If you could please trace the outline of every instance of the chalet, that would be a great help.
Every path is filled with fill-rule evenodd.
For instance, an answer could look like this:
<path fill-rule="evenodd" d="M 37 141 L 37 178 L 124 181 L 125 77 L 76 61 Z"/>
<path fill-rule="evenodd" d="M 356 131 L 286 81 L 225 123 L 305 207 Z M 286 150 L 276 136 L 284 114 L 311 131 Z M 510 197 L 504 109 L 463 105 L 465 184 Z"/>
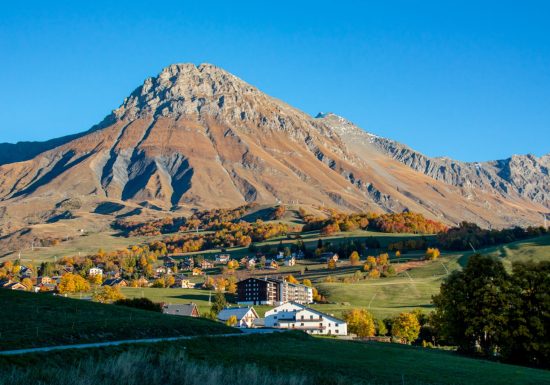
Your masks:
<path fill-rule="evenodd" d="M 57 290 L 57 284 L 53 283 L 51 284 L 39 284 L 38 287 L 37 286 L 39 292 L 52 292 Z"/>
<path fill-rule="evenodd" d="M 148 287 L 150 283 L 146 278 L 142 276 L 138 279 L 136 281 L 137 286 L 140 287 Z"/>
<path fill-rule="evenodd" d="M 250 328 L 254 326 L 255 322 L 259 317 L 257 313 L 253 307 L 240 307 L 236 308 L 226 308 L 220 311 L 218 315 L 218 320 L 224 322 L 228 321 L 233 315 L 237 319 L 237 323 L 236 327 L 241 328 Z"/>
<path fill-rule="evenodd" d="M 21 278 L 31 278 L 33 274 L 33 269 L 22 265 L 20 268 L 19 274 Z"/>
<path fill-rule="evenodd" d="M 175 278 L 175 282 L 173 286 L 173 287 L 182 288 L 192 288 L 194 287 L 194 283 L 191 283 L 185 276 L 181 275 L 176 275 Z"/>
<path fill-rule="evenodd" d="M 193 276 L 197 276 L 204 275 L 204 273 L 202 269 L 201 268 L 195 267 L 194 269 L 193 267 L 192 274 Z"/>
<path fill-rule="evenodd" d="M 285 266 L 294 266 L 296 263 L 296 258 L 294 256 L 290 256 L 290 257 L 285 258 L 284 263 Z"/>
<path fill-rule="evenodd" d="M 22 284 L 19 282 L 11 282 L 3 286 L 4 289 L 12 290 L 27 291 L 27 287 Z"/>
<path fill-rule="evenodd" d="M 102 269 L 98 267 L 94 267 L 89 269 L 88 274 L 90 277 L 98 275 L 101 276 L 103 276 L 103 269 Z"/>
<path fill-rule="evenodd" d="M 277 305 L 291 301 L 304 304 L 313 303 L 313 292 L 312 288 L 304 285 L 296 284 L 292 284 L 283 280 L 265 277 L 267 278 L 249 278 L 237 283 L 237 303 L 244 305 Z"/>
<path fill-rule="evenodd" d="M 177 262 L 174 258 L 167 256 L 164 259 L 164 266 L 168 268 L 172 268 L 176 266 L 177 266 Z"/>
<path fill-rule="evenodd" d="M 276 260 L 270 259 L 272 260 L 267 260 L 265 264 L 265 269 L 276 270 L 280 267 L 279 266 Z"/>
<path fill-rule="evenodd" d="M 206 259 L 201 262 L 200 266 L 203 270 L 210 269 L 214 268 L 214 263 Z"/>
<path fill-rule="evenodd" d="M 171 274 L 172 272 L 172 270 L 168 267 L 164 266 L 160 266 L 155 269 L 156 274 L 159 275 Z"/>
<path fill-rule="evenodd" d="M 256 263 L 257 263 L 255 258 L 250 258 L 247 262 L 246 267 L 249 269 L 254 269 L 256 265 Z"/>
<path fill-rule="evenodd" d="M 240 265 L 243 266 L 247 266 L 248 262 L 251 259 L 247 256 L 246 256 L 242 258 L 241 258 L 239 262 Z"/>
<path fill-rule="evenodd" d="M 181 269 L 185 271 L 190 271 L 192 270 L 194 266 L 194 262 L 193 258 L 186 258 L 184 261 L 180 262 L 179 266 L 180 268 Z"/>
<path fill-rule="evenodd" d="M 218 254 L 220 255 L 216 255 L 216 263 L 225 264 L 227 264 L 228 263 L 230 259 L 230 255 L 228 254 Z"/>
<path fill-rule="evenodd" d="M 162 311 L 164 314 L 184 316 L 193 317 L 200 317 L 200 314 L 197 305 L 193 303 L 187 304 L 169 304 L 163 306 Z"/>
<path fill-rule="evenodd" d="M 53 282 L 55 281 L 51 278 L 47 276 L 41 276 L 43 277 L 38 277 L 37 280 L 36 284 L 39 285 L 47 285 L 55 283 Z"/>
<path fill-rule="evenodd" d="M 120 278 L 109 278 L 111 279 L 107 279 L 103 282 L 102 286 L 120 287 L 124 287 L 128 286 L 128 284 L 124 279 Z"/>
<path fill-rule="evenodd" d="M 301 330 L 309 334 L 334 335 L 347 335 L 347 324 L 346 322 L 331 315 L 323 313 L 294 302 L 288 302 L 266 312 L 264 323 L 266 327 Z"/>
<path fill-rule="evenodd" d="M 339 258 L 338 254 L 331 252 L 325 252 L 320 255 L 320 260 L 323 262 L 327 263 L 331 260 L 334 260 L 334 262 L 338 262 Z"/>

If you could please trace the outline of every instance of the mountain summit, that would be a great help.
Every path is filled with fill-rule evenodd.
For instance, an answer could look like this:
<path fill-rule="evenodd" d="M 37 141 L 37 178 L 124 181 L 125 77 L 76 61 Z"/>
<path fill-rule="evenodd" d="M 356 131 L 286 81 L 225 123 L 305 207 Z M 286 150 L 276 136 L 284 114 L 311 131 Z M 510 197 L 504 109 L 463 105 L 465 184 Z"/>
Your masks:
<path fill-rule="evenodd" d="M 523 158 L 477 166 L 444 160 L 431 159 L 400 144 L 364 131 L 345 119 L 334 114 L 321 114 L 314 118 L 264 93 L 233 75 L 213 65 L 174 64 L 167 67 L 156 77 L 149 78 L 96 127 L 85 133 L 25 147 L 27 152 L 17 152 L 16 164 L 7 159 L 0 167 L 0 225 L 15 227 L 30 223 L 38 217 L 47 219 L 69 200 L 81 202 L 77 211 L 97 214 L 106 203 L 139 209 L 145 207 L 166 212 L 199 208 L 232 207 L 248 202 L 273 204 L 277 202 L 334 207 L 346 210 L 367 210 L 381 212 L 416 211 L 448 223 L 466 220 L 497 226 L 541 223 L 541 213 L 548 211 L 548 157 L 539 159 Z"/>

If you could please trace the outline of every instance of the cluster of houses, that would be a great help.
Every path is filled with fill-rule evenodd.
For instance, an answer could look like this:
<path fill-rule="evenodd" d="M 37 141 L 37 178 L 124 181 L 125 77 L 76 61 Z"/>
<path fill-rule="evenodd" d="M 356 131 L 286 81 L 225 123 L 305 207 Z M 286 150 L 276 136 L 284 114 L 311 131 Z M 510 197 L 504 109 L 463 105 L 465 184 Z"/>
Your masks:
<path fill-rule="evenodd" d="M 271 309 L 266 312 L 264 318 L 261 318 L 253 307 L 228 307 L 221 310 L 217 317 L 218 321 L 226 323 L 233 317 L 236 323 L 234 326 L 238 328 L 272 328 L 281 329 L 298 330 L 315 335 L 323 335 L 346 336 L 348 333 L 346 322 L 329 314 L 324 313 L 308 307 L 304 304 L 291 301 L 283 303 Z M 199 317 L 200 315 L 197 305 L 193 303 L 183 304 L 164 305 L 163 310 L 165 314 L 195 317 Z"/>

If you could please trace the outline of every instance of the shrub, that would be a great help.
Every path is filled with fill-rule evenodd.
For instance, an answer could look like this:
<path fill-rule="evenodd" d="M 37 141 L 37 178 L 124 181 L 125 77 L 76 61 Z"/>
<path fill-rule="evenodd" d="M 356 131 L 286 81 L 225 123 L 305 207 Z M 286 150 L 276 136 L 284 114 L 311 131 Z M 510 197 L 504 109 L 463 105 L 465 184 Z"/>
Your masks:
<path fill-rule="evenodd" d="M 114 304 L 116 305 L 130 307 L 150 311 L 158 312 L 162 312 L 162 306 L 160 303 L 156 303 L 147 298 L 134 298 L 132 299 L 120 299 L 115 301 Z"/>

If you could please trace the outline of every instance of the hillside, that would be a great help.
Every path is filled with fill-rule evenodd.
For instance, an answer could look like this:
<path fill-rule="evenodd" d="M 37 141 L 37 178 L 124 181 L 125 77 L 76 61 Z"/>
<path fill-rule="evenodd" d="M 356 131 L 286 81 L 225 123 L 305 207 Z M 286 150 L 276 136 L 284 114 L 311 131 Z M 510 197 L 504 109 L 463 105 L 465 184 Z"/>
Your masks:
<path fill-rule="evenodd" d="M 2 243 L 7 244 L 25 236 L 21 231 L 42 232 L 55 231 L 64 224 L 73 229 L 93 227 L 98 230 L 106 229 L 114 217 L 139 215 L 162 216 L 188 212 L 198 208 L 230 208 L 251 202 L 272 206 L 278 203 L 331 207 L 349 211 L 395 212 L 414 211 L 452 225 L 464 220 L 495 227 L 541 224 L 543 213 L 548 212 L 548 176 L 547 159 L 522 158 L 489 172 L 489 167 L 451 164 L 443 170 L 438 164 L 422 167 L 428 160 L 420 154 L 403 155 L 405 150 L 396 150 L 388 144 L 392 142 L 368 133 L 332 114 L 314 118 L 264 93 L 228 72 L 209 64 L 175 64 L 165 68 L 158 76 L 146 79 L 123 103 L 96 126 L 87 132 L 39 144 L 1 145 L 13 154 L 0 163 L 19 161 L 0 165 L 0 235 Z M 407 159 L 418 159 L 418 165 Z"/>
<path fill-rule="evenodd" d="M 50 294 L 38 294 L 0 289 L 0 306 L 5 316 L 0 318 L 0 329 L 2 333 L 0 340 L 0 350 L 11 350 L 15 349 L 70 344 L 119 340 L 190 335 L 220 334 L 236 331 L 222 324 L 203 319 L 166 315 L 159 313 L 120 306 L 100 304 L 83 300 L 55 297 Z"/>
<path fill-rule="evenodd" d="M 245 383 L 252 385 L 367 384 L 461 384 L 474 385 L 541 384 L 550 382 L 550 373 L 546 371 L 508 365 L 462 357 L 453 353 L 432 349 L 426 349 L 397 344 L 365 343 L 310 337 L 299 332 L 226 338 L 205 338 L 144 346 L 122 346 L 109 349 L 89 349 L 85 351 L 55 352 L 44 355 L 29 355 L 17 358 L 0 357 L 0 382 L 10 376 L 13 385 L 41 382 L 48 377 L 48 384 L 65 384 L 68 379 L 83 378 L 94 378 L 94 383 L 102 385 L 121 384 L 133 384 L 139 381 L 152 385 L 180 383 L 197 385 L 202 384 L 220 385 L 224 384 Z M 28 369 L 28 361 L 33 362 L 32 370 Z M 120 372 L 128 373 L 121 377 Z"/>

